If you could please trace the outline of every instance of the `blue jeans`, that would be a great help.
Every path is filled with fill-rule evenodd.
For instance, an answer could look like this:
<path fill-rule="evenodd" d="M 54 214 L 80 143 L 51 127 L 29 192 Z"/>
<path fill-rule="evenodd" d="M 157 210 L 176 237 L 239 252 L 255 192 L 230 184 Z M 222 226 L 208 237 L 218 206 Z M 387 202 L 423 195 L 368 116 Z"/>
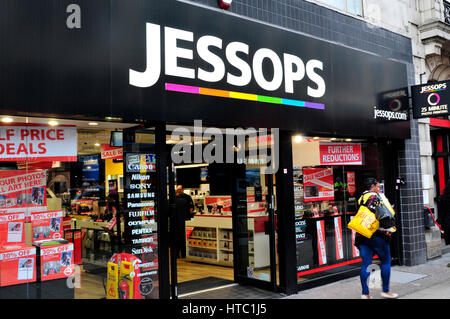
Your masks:
<path fill-rule="evenodd" d="M 369 293 L 368 281 L 370 274 L 367 269 L 372 263 L 372 259 L 375 254 L 379 256 L 381 263 L 381 269 L 382 286 L 383 292 L 389 292 L 389 286 L 391 267 L 391 259 L 390 248 L 389 243 L 382 238 L 375 235 L 373 235 L 370 239 L 366 238 L 364 240 L 359 246 L 360 254 L 362 258 L 362 267 L 360 272 L 360 276 L 362 288 L 362 295 L 368 295 Z"/>

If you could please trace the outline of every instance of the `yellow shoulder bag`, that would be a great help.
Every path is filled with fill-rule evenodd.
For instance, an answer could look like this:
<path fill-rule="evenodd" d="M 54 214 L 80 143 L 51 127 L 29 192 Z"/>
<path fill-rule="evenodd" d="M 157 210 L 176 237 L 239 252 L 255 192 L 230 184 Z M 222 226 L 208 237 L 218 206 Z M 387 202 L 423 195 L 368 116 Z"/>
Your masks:
<path fill-rule="evenodd" d="M 347 227 L 351 229 L 368 238 L 371 238 L 373 234 L 379 227 L 379 222 L 376 218 L 376 216 L 369 208 L 364 205 L 369 197 L 373 195 L 373 193 L 365 193 L 359 200 L 360 207 L 357 213 L 353 219 L 348 223 Z"/>

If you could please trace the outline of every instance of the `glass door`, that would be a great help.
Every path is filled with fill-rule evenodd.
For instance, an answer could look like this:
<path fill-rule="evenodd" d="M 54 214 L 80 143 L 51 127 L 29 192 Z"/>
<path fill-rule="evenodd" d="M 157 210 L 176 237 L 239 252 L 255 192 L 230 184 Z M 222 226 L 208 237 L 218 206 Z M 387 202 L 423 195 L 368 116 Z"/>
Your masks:
<path fill-rule="evenodd" d="M 237 163 L 234 169 L 232 205 L 233 209 L 234 233 L 235 275 L 238 282 L 250 284 L 275 291 L 277 286 L 277 257 L 275 208 L 276 198 L 275 175 L 267 170 L 273 163 L 275 156 L 272 148 L 271 135 L 258 136 L 256 135 L 243 138 L 237 137 L 235 148 Z M 262 148 L 260 144 L 265 144 Z M 240 151 L 242 156 L 238 155 Z"/>

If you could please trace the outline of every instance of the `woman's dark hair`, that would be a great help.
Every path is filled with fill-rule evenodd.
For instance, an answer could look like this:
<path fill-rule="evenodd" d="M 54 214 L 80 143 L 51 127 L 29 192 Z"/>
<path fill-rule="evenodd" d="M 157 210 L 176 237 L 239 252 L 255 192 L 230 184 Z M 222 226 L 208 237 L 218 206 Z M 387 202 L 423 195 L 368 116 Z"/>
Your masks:
<path fill-rule="evenodd" d="M 376 185 L 378 182 L 376 178 L 371 177 L 364 179 L 364 190 L 370 190 L 370 189 L 372 185 Z"/>

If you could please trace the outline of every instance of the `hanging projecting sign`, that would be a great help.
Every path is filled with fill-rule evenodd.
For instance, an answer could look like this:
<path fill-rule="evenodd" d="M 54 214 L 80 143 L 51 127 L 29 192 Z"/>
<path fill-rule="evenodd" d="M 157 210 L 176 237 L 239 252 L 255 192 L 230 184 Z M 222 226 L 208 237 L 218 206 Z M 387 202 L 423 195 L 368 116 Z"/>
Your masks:
<path fill-rule="evenodd" d="M 450 96 L 449 89 L 450 81 L 440 81 L 442 82 L 437 82 L 414 86 L 411 87 L 413 110 L 413 118 L 421 118 L 448 115 L 449 111 Z"/>
<path fill-rule="evenodd" d="M 63 126 L 53 127 L 36 125 L 16 124 L 17 125 L 0 126 L 0 161 L 31 161 L 35 160 L 46 161 L 77 161 L 77 131 L 75 126 Z"/>
<path fill-rule="evenodd" d="M 104 159 L 122 159 L 123 157 L 123 148 L 121 147 L 111 147 L 110 145 L 106 144 L 101 144 L 101 158 Z"/>
<path fill-rule="evenodd" d="M 362 165 L 362 160 L 361 143 L 320 143 L 320 165 Z"/>

